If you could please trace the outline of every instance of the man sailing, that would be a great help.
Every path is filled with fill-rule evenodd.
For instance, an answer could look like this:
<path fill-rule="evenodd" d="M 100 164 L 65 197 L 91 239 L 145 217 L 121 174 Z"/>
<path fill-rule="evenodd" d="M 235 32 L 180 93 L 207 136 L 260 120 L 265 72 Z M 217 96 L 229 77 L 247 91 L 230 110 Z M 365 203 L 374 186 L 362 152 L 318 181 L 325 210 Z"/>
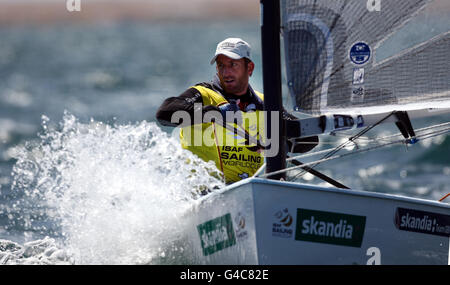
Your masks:
<path fill-rule="evenodd" d="M 263 135 L 259 130 L 265 125 L 260 115 L 264 108 L 263 94 L 253 89 L 248 82 L 253 73 L 255 66 L 251 58 L 251 48 L 249 44 L 240 38 L 228 38 L 218 44 L 215 54 L 210 63 L 216 63 L 216 74 L 211 82 L 200 83 L 191 87 L 179 96 L 166 99 L 157 111 L 156 118 L 164 126 L 182 126 L 180 137 L 182 147 L 188 149 L 205 161 L 214 161 L 218 169 L 223 173 L 225 182 L 229 184 L 251 176 L 263 165 L 263 155 L 261 146 L 250 143 L 245 137 L 230 130 L 230 126 L 255 138 L 262 139 Z M 214 110 L 221 118 L 223 123 L 212 121 L 207 122 L 203 121 L 197 125 L 195 121 L 195 112 L 199 112 L 203 115 Z M 305 152 L 313 148 L 317 143 L 317 136 L 307 141 L 314 144 L 299 145 L 293 152 Z M 173 116 L 177 111 L 185 111 L 189 116 L 188 122 L 172 122 Z M 285 119 L 297 119 L 291 115 L 283 112 Z M 227 129 L 224 123 L 229 124 Z"/>

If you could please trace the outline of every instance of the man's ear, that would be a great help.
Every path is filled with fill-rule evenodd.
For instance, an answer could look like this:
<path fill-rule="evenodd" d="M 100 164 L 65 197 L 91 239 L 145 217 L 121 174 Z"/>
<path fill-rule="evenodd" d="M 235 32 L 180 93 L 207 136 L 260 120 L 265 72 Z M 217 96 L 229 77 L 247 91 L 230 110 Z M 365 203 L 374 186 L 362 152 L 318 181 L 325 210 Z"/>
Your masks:
<path fill-rule="evenodd" d="M 248 72 L 249 76 L 252 76 L 252 74 L 254 70 L 255 66 L 253 62 L 251 60 L 248 64 Z"/>

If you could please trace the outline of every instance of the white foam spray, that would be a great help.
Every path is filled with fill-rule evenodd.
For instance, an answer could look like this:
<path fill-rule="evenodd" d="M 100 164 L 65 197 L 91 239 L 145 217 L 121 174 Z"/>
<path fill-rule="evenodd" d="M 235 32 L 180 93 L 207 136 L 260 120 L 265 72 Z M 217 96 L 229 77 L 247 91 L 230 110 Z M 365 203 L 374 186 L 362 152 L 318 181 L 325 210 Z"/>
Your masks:
<path fill-rule="evenodd" d="M 31 143 L 17 152 L 17 162 L 13 172 L 13 191 L 24 191 L 29 200 L 43 208 L 46 216 L 54 222 L 61 231 L 61 244 L 66 254 L 62 260 L 78 264 L 176 264 L 189 262 L 189 242 L 183 239 L 186 227 L 191 226 L 185 216 L 198 197 L 200 191 L 224 186 L 221 181 L 219 173 L 213 164 L 204 162 L 189 152 L 181 148 L 178 141 L 165 133 L 155 123 L 143 122 L 133 124 L 112 126 L 99 122 L 80 123 L 73 115 L 66 112 L 59 127 L 51 126 L 50 120 L 43 115 L 43 132 L 38 143 Z"/>

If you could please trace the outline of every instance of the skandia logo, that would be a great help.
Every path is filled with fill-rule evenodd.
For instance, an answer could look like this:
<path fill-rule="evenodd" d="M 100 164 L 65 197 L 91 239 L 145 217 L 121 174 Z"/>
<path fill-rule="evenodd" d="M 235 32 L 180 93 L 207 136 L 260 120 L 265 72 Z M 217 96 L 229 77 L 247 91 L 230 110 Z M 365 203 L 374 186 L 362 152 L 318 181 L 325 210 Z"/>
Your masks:
<path fill-rule="evenodd" d="M 206 222 L 197 226 L 197 228 L 204 256 L 210 255 L 216 252 L 236 244 L 236 239 L 232 221 L 231 216 L 229 213 L 225 215 Z"/>
<path fill-rule="evenodd" d="M 353 235 L 353 225 L 347 225 L 347 220 L 339 220 L 338 224 L 331 222 L 320 221 L 316 221 L 314 216 L 311 216 L 310 220 L 304 220 L 302 224 L 302 234 L 309 234 L 323 236 L 333 237 L 338 238 L 351 239 Z"/>
<path fill-rule="evenodd" d="M 431 220 L 427 215 L 420 217 L 409 216 L 409 213 L 405 214 L 407 215 L 401 217 L 401 222 L 400 227 L 404 227 L 414 229 L 421 230 L 425 230 L 433 232 L 435 231 L 436 220 L 435 219 Z"/>
<path fill-rule="evenodd" d="M 297 218 L 295 239 L 301 241 L 305 241 L 323 243 L 356 247 L 360 247 L 362 243 L 365 227 L 366 217 L 339 213 L 304 209 L 297 209 Z"/>
<path fill-rule="evenodd" d="M 450 216 L 442 214 L 422 211 L 411 209 L 401 208 L 397 208 L 395 218 L 395 223 L 396 227 L 400 230 L 443 236 L 450 236 Z"/>

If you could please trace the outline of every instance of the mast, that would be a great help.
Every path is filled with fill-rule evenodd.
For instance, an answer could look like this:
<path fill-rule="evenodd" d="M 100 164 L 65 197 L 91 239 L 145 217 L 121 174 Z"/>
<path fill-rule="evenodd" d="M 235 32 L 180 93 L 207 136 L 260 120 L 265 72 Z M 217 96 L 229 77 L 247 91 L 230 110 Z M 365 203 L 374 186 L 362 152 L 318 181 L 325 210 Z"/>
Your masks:
<path fill-rule="evenodd" d="M 266 173 L 268 173 L 284 169 L 286 166 L 286 132 L 284 120 L 282 120 L 282 98 L 281 75 L 280 35 L 280 0 L 260 0 L 261 6 L 261 29 L 262 63 L 263 78 L 264 100 L 264 110 L 266 113 L 266 138 L 273 137 L 273 132 L 279 132 L 279 141 L 274 143 L 279 143 L 279 152 L 275 157 L 266 157 Z M 272 111 L 277 111 L 276 114 L 279 124 L 277 129 L 272 129 Z M 267 177 L 278 180 L 285 177 L 285 173 Z"/>

